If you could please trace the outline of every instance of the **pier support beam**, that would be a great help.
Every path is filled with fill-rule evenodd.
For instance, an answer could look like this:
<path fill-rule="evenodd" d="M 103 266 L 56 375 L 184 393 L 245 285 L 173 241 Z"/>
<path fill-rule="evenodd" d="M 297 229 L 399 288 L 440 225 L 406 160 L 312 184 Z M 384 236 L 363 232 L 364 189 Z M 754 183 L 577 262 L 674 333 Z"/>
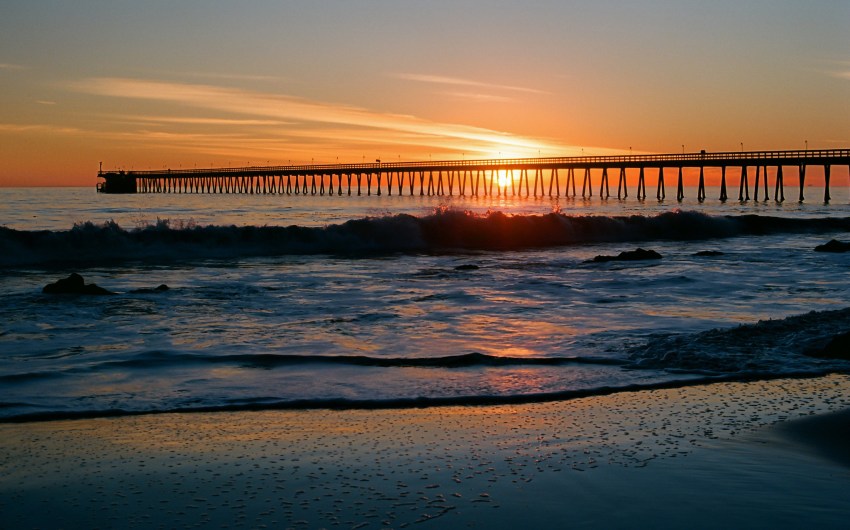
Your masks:
<path fill-rule="evenodd" d="M 606 199 L 610 197 L 607 167 L 603 167 L 602 179 L 600 183 L 600 189 L 599 194 L 601 199 Z"/>
<path fill-rule="evenodd" d="M 682 166 L 679 166 L 678 171 L 677 199 L 680 203 L 684 198 L 683 183 L 683 170 Z"/>
<path fill-rule="evenodd" d="M 591 171 L 589 167 L 585 168 L 584 179 L 583 177 L 582 197 L 584 198 L 586 197 L 585 190 L 589 191 L 589 197 L 593 197 L 592 192 Z"/>
<path fill-rule="evenodd" d="M 666 192 L 664 180 L 664 167 L 659 167 L 658 181 L 657 186 L 657 200 L 664 200 L 666 197 Z"/>
<path fill-rule="evenodd" d="M 756 170 L 754 190 L 754 200 L 757 201 L 759 200 L 760 180 L 760 176 L 761 166 L 756 165 Z"/>
<path fill-rule="evenodd" d="M 727 201 L 728 198 L 727 193 L 726 169 L 726 166 L 721 166 L 721 184 L 720 195 L 719 200 L 723 202 Z"/>
<path fill-rule="evenodd" d="M 702 202 L 706 199 L 705 187 L 704 170 L 704 166 L 700 166 L 699 184 L 698 189 L 698 201 Z"/>
<path fill-rule="evenodd" d="M 806 172 L 806 164 L 804 163 L 799 165 L 799 197 L 798 202 L 802 203 L 804 200 L 804 192 Z"/>
<path fill-rule="evenodd" d="M 641 200 L 645 200 L 646 196 L 645 171 L 642 165 L 639 170 L 639 174 L 637 194 L 637 199 L 643 201 Z"/>
<path fill-rule="evenodd" d="M 620 169 L 618 187 L 618 199 L 628 198 L 628 194 L 626 178 L 626 171 L 625 167 L 621 167 Z"/>
<path fill-rule="evenodd" d="M 560 185 L 558 177 L 558 172 L 557 168 L 553 168 L 550 178 L 549 193 L 550 198 L 552 194 L 553 183 L 555 188 L 556 193 L 556 197 L 560 197 Z"/>
<path fill-rule="evenodd" d="M 824 202 L 827 203 L 831 200 L 830 191 L 830 178 L 831 166 L 827 164 L 824 167 L 824 176 L 825 180 L 824 193 Z"/>
<path fill-rule="evenodd" d="M 743 202 L 749 200 L 748 170 L 746 165 L 741 166 L 741 176 L 739 194 L 739 201 Z"/>
<path fill-rule="evenodd" d="M 780 164 L 777 168 L 776 180 L 774 194 L 774 200 L 777 202 L 784 202 L 785 198 L 784 197 L 783 167 Z"/>

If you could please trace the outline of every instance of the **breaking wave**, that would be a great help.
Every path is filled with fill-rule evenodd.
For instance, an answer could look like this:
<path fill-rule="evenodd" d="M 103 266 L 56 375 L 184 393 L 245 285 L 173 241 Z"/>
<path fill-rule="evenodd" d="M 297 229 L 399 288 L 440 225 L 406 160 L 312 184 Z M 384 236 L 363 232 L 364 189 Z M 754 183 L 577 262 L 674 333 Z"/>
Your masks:
<path fill-rule="evenodd" d="M 421 217 L 404 214 L 360 219 L 323 227 L 284 226 L 173 226 L 167 219 L 142 228 L 125 229 L 113 222 L 97 225 L 87 221 L 65 231 L 26 231 L 0 227 L 0 267 L 31 265 L 97 264 L 104 262 L 138 261 L 149 262 L 310 254 L 370 254 L 436 252 L 455 250 L 505 250 L 601 242 L 633 242 L 653 240 L 691 240 L 785 233 L 825 233 L 850 230 L 850 218 L 819 218 L 797 219 L 754 215 L 714 216 L 693 212 L 674 211 L 653 216 L 574 216 L 558 213 L 539 215 L 508 215 L 498 211 L 485 214 L 447 210 Z"/>
<path fill-rule="evenodd" d="M 526 366 L 602 365 L 609 366 L 624 365 L 626 361 L 607 358 L 585 357 L 517 357 L 489 355 L 476 352 L 457 355 L 412 358 L 394 357 L 379 357 L 356 355 L 241 354 L 218 355 L 157 351 L 150 351 L 122 360 L 108 360 L 97 363 L 87 363 L 82 367 L 74 367 L 64 371 L 14 373 L 0 376 L 0 382 L 19 382 L 31 380 L 56 378 L 68 373 L 93 372 L 111 369 L 166 369 L 176 366 L 198 364 L 219 364 L 262 369 L 302 365 L 348 366 L 383 368 L 441 368 L 445 369 Z"/>
<path fill-rule="evenodd" d="M 781 319 L 760 321 L 754 324 L 746 324 L 731 328 L 723 328 L 688 334 L 653 335 L 642 345 L 632 347 L 629 352 L 632 367 L 642 369 L 661 369 L 669 371 L 712 375 L 716 374 L 779 375 L 786 373 L 823 373 L 831 371 L 845 371 L 850 369 L 850 360 L 821 358 L 811 353 L 821 349 L 834 337 L 850 330 L 850 308 L 829 311 L 814 311 Z"/>

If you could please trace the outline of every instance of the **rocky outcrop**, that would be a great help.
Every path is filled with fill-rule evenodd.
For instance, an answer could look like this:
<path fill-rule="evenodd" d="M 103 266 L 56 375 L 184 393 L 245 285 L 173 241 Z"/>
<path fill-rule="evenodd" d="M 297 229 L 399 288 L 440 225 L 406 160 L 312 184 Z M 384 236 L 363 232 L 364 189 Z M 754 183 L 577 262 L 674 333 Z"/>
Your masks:
<path fill-rule="evenodd" d="M 144 288 L 136 289 L 129 292 L 132 294 L 151 294 L 168 291 L 170 289 L 166 284 L 162 284 L 155 288 Z"/>
<path fill-rule="evenodd" d="M 833 239 L 826 243 L 822 245 L 816 246 L 814 250 L 818 252 L 824 252 L 839 253 L 850 252 L 850 243 L 846 242 L 843 242 Z"/>
<path fill-rule="evenodd" d="M 58 280 L 54 283 L 49 284 L 44 287 L 42 292 L 48 294 L 70 294 L 93 295 L 109 295 L 116 294 L 93 283 L 87 285 L 82 276 L 76 273 L 72 273 L 67 278 Z"/>
<path fill-rule="evenodd" d="M 662 259 L 662 256 L 656 251 L 639 248 L 633 251 L 626 251 L 622 252 L 616 256 L 599 255 L 588 261 L 595 263 L 614 261 L 632 261 L 653 260 Z"/>
<path fill-rule="evenodd" d="M 836 334 L 824 344 L 807 350 L 805 354 L 812 357 L 828 359 L 839 359 L 850 360 L 850 332 Z"/>

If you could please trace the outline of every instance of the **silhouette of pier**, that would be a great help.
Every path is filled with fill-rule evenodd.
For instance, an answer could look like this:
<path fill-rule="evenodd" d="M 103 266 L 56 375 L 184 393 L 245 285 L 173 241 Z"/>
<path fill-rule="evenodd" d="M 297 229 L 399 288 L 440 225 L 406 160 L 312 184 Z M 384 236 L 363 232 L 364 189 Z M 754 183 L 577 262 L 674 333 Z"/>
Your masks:
<path fill-rule="evenodd" d="M 322 164 L 226 168 L 129 171 L 99 171 L 98 191 L 106 193 L 163 193 L 274 194 L 293 196 L 394 195 L 501 197 L 577 197 L 580 181 L 581 197 L 593 197 L 594 188 L 603 199 L 611 197 L 610 180 L 617 179 L 617 199 L 629 198 L 630 177 L 637 200 L 647 197 L 646 177 L 651 173 L 657 177 L 656 199 L 666 199 L 665 177 L 676 179 L 676 200 L 684 199 L 683 170 L 699 169 L 697 200 L 706 200 L 705 172 L 707 168 L 719 169 L 721 173 L 719 201 L 728 201 L 730 184 L 737 179 L 738 201 L 749 201 L 751 188 L 756 202 L 763 187 L 762 200 L 769 200 L 771 178 L 774 201 L 785 201 L 784 173 L 788 170 L 796 171 L 799 178 L 799 201 L 803 201 L 807 168 L 822 166 L 824 178 L 823 201 L 830 201 L 830 183 L 832 167 L 850 165 L 850 149 L 708 152 L 639 155 L 401 162 L 381 162 L 354 164 Z"/>

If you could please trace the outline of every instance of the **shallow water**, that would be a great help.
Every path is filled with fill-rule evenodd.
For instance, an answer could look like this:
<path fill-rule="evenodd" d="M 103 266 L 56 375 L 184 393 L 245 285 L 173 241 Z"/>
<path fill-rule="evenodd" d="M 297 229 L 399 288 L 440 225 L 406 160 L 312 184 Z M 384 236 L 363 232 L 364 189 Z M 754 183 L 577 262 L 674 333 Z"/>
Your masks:
<path fill-rule="evenodd" d="M 97 195 L 92 189 L 0 189 L 0 365 L 0 416 L 81 414 L 94 415 L 105 412 L 296 406 L 391 406 L 525 396 L 531 399 L 718 376 L 747 378 L 846 370 L 845 362 L 816 360 L 802 352 L 847 327 L 848 307 L 850 255 L 812 252 L 831 238 L 850 240 L 850 207 L 839 199 L 831 204 L 697 201 L 469 199 L 437 197 L 318 197 L 191 195 Z M 41 287 L 73 272 L 118 294 L 104 297 L 42 294 Z M 664 258 L 653 261 L 589 263 L 595 255 L 614 255 L 640 246 L 658 251 Z M 783 320 L 780 326 L 754 325 L 760 320 L 781 318 L 818 311 L 816 318 Z M 132 292 L 167 283 L 166 292 Z M 708 340 L 702 332 L 715 328 L 726 330 Z M 703 250 L 723 251 L 721 256 L 695 256 Z"/>

